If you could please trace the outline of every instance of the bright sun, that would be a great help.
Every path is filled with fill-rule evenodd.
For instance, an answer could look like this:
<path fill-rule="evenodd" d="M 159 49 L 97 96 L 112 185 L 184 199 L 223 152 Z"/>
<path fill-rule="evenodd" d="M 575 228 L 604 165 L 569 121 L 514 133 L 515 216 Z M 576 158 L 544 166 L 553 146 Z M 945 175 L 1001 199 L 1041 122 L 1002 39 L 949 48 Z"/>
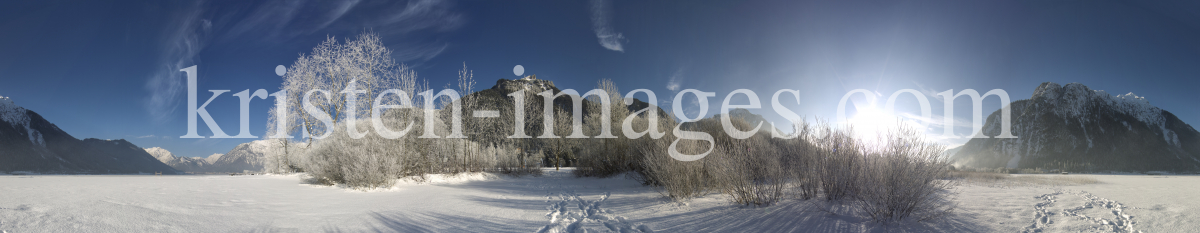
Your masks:
<path fill-rule="evenodd" d="M 894 130 L 898 128 L 902 125 L 906 125 L 913 126 L 911 122 L 906 121 L 899 117 L 888 113 L 874 106 L 866 106 L 858 110 L 854 117 L 848 119 L 846 123 L 853 127 L 853 132 L 860 138 L 868 142 L 877 142 L 879 137 L 885 136 L 890 130 Z"/>

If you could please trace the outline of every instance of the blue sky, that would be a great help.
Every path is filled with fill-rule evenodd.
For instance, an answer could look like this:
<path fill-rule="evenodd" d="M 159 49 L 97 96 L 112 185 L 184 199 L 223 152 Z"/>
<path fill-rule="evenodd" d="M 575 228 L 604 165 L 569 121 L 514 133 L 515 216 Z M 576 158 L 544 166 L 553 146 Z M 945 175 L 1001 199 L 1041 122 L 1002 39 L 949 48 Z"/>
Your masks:
<path fill-rule="evenodd" d="M 654 89 L 665 108 L 676 91 L 690 88 L 717 93 L 707 115 L 715 114 L 722 99 L 733 89 L 754 89 L 766 108 L 752 111 L 779 123 L 785 122 L 769 108 L 771 93 L 784 88 L 800 90 L 801 102 L 783 101 L 784 105 L 803 116 L 833 119 L 840 98 L 852 89 L 868 89 L 886 96 L 903 88 L 928 92 L 1005 89 L 1013 100 L 1028 98 L 1040 82 L 1079 83 L 1114 94 L 1133 92 L 1190 123 L 1200 122 L 1199 96 L 1193 91 L 1200 83 L 1200 3 L 1185 1 L 588 1 L 427 1 L 402 2 L 348 1 L 177 2 L 113 1 L 41 1 L 0 3 L 0 95 L 39 113 L 77 138 L 127 139 L 142 147 L 164 147 L 180 156 L 202 156 L 224 152 L 250 139 L 180 139 L 186 132 L 186 98 L 181 68 L 198 64 L 200 100 L 208 99 L 208 90 L 278 89 L 281 79 L 273 73 L 275 65 L 288 65 L 329 36 L 342 39 L 370 30 L 382 36 L 397 60 L 412 67 L 435 88 L 451 83 L 464 62 L 473 71 L 481 88 L 488 88 L 499 78 L 514 78 L 512 66 L 523 65 L 527 74 L 554 81 L 559 88 L 592 89 L 600 78 L 613 79 L 623 90 Z M 226 133 L 238 130 L 238 99 L 225 94 L 207 108 Z M 252 101 L 251 129 L 261 137 L 269 101 Z M 956 100 L 955 118 L 970 121 L 969 100 Z M 901 99 L 898 111 L 919 114 L 911 97 Z M 995 99 L 985 100 L 985 115 L 1001 107 Z M 941 100 L 929 95 L 935 115 L 942 115 Z M 947 144 L 962 144 L 964 139 L 938 139 Z M 965 125 L 956 131 L 963 136 L 970 131 Z M 201 135 L 209 135 L 201 123 Z"/>

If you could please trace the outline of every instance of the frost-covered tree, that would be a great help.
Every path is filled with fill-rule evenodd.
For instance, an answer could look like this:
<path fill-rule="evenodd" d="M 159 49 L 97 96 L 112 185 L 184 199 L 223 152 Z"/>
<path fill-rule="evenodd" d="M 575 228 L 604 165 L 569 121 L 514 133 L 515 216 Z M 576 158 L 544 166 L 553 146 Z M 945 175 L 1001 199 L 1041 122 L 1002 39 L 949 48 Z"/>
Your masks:
<path fill-rule="evenodd" d="M 629 149 L 629 140 L 625 138 L 602 138 L 583 139 L 588 143 L 579 143 L 581 149 L 579 159 L 580 166 L 584 166 L 584 169 L 577 170 L 582 176 L 606 176 L 630 170 L 635 166 L 637 160 L 631 157 L 634 153 Z M 621 126 L 626 118 L 631 112 L 625 103 L 623 96 L 614 82 L 608 79 L 602 79 L 597 83 L 597 88 L 607 93 L 607 99 L 602 101 L 603 97 L 594 95 L 587 98 L 589 102 L 588 113 L 585 117 L 585 130 L 589 136 L 603 135 L 605 122 L 609 125 L 608 130 L 609 135 L 621 135 Z M 636 129 L 643 130 L 647 123 L 638 122 Z M 604 116 L 604 107 L 608 108 L 609 116 Z M 657 111 L 647 111 L 646 114 L 657 114 Z M 606 106 L 602 103 L 606 101 L 610 104 Z M 658 108 L 649 104 L 649 108 Z"/>
<path fill-rule="evenodd" d="M 474 92 L 476 83 L 473 77 L 473 71 L 469 70 L 464 62 L 463 69 L 458 72 L 457 88 L 459 93 L 465 95 L 459 100 L 463 109 L 474 110 L 481 109 L 478 105 L 478 95 L 468 95 Z M 479 160 L 474 156 L 478 153 L 473 153 L 480 148 L 471 147 L 469 137 L 458 139 L 461 149 L 461 171 L 480 171 L 484 165 L 473 162 Z M 472 134 L 479 124 L 476 117 L 461 117 L 462 127 L 469 130 L 465 133 Z M 444 119 L 448 121 L 453 119 Z"/>
<path fill-rule="evenodd" d="M 370 117 L 373 99 L 386 89 L 398 89 L 404 91 L 407 96 L 385 95 L 388 100 L 397 100 L 401 98 L 410 98 L 417 90 L 416 73 L 404 65 L 396 63 L 391 56 L 392 51 L 385 46 L 378 35 L 367 32 L 343 43 L 332 37 L 328 38 L 306 55 L 302 55 L 288 68 L 280 89 L 286 92 L 285 101 L 271 111 L 271 126 L 274 131 L 269 133 L 277 136 L 292 135 L 298 132 L 305 132 L 310 135 L 324 135 L 332 125 L 325 125 L 313 114 L 306 113 L 304 99 L 308 97 L 312 106 L 320 113 L 328 114 L 334 124 L 350 118 L 356 119 Z M 348 98 L 356 98 L 355 105 L 350 107 Z"/>
<path fill-rule="evenodd" d="M 559 138 L 545 138 L 542 140 L 548 140 L 550 145 L 549 152 L 549 161 L 554 164 L 556 170 L 563 166 L 567 165 L 567 163 L 571 158 L 571 149 L 574 148 L 575 143 L 578 139 L 565 137 L 564 135 L 570 134 L 573 121 L 573 116 L 569 113 L 562 109 L 556 109 L 554 117 L 554 132 Z"/>

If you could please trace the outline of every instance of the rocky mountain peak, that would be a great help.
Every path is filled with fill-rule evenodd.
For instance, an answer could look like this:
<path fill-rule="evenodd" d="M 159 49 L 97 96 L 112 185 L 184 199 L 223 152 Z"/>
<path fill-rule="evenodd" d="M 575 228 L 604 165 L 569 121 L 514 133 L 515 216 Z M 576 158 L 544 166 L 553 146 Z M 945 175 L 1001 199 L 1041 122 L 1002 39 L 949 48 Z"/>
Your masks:
<path fill-rule="evenodd" d="M 548 90 L 552 90 L 556 93 L 560 91 L 554 84 L 553 81 L 539 79 L 534 75 L 530 75 L 520 79 L 499 79 L 491 89 L 499 91 L 502 93 L 510 93 L 519 90 L 523 90 L 527 92 L 538 93 Z"/>
<path fill-rule="evenodd" d="M 15 104 L 13 100 L 8 97 L 0 96 L 0 120 L 7 122 L 16 126 L 27 126 L 28 124 L 29 118 L 26 113 L 25 109 Z"/>
<path fill-rule="evenodd" d="M 1040 84 L 1035 90 L 1030 100 L 1039 106 L 1048 108 L 1053 113 L 1063 117 L 1079 118 L 1086 121 L 1091 119 L 1088 114 L 1095 110 L 1115 111 L 1122 114 L 1130 115 L 1141 121 L 1160 128 L 1165 121 L 1163 110 L 1150 104 L 1148 100 L 1131 92 L 1123 95 L 1111 95 L 1102 90 L 1093 90 L 1080 83 L 1072 83 L 1065 85 L 1049 82 Z"/>

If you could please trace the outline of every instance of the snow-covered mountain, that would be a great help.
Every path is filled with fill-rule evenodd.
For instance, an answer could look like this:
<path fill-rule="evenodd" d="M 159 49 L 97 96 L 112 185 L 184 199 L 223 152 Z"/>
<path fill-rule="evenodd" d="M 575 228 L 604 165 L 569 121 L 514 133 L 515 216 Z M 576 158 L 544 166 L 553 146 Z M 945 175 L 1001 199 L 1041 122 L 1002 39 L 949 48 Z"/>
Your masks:
<path fill-rule="evenodd" d="M 1043 168 L 1056 169 L 1106 171 L 1148 171 L 1152 170 L 1185 171 L 1200 170 L 1200 133 L 1169 112 L 1152 105 L 1144 98 L 1133 94 L 1111 95 L 1104 91 L 1091 89 L 1079 83 L 1063 85 L 1048 82 L 1039 85 L 1030 99 L 1011 102 L 1012 133 L 1019 138 L 1012 139 L 982 138 L 971 139 L 951 159 L 958 164 L 975 167 Z M 1001 111 L 997 110 L 988 117 L 983 129 L 984 135 L 999 136 L 1001 124 Z"/>
<path fill-rule="evenodd" d="M 220 157 L 224 155 L 225 154 L 219 153 L 215 153 L 203 159 L 205 161 L 210 164 L 215 163 Z"/>
<path fill-rule="evenodd" d="M 174 173 L 178 171 L 168 166 L 135 145 L 124 140 L 76 139 L 35 112 L 19 106 L 9 98 L 0 96 L 0 171 L 32 171 L 50 173 L 146 173 L 155 172 Z"/>
<path fill-rule="evenodd" d="M 218 156 L 211 164 L 211 171 L 218 172 L 241 172 L 245 170 L 256 171 L 262 171 L 265 164 L 266 157 L 269 153 L 273 153 L 273 149 L 279 147 L 274 141 L 266 140 L 258 140 L 250 142 L 244 143 L 237 146 L 227 153 Z"/>
<path fill-rule="evenodd" d="M 145 151 L 160 161 L 180 171 L 195 172 L 203 172 L 210 168 L 210 163 L 206 159 L 189 157 L 180 157 L 176 156 L 167 150 L 159 147 L 153 147 L 151 148 L 144 148 Z"/>

